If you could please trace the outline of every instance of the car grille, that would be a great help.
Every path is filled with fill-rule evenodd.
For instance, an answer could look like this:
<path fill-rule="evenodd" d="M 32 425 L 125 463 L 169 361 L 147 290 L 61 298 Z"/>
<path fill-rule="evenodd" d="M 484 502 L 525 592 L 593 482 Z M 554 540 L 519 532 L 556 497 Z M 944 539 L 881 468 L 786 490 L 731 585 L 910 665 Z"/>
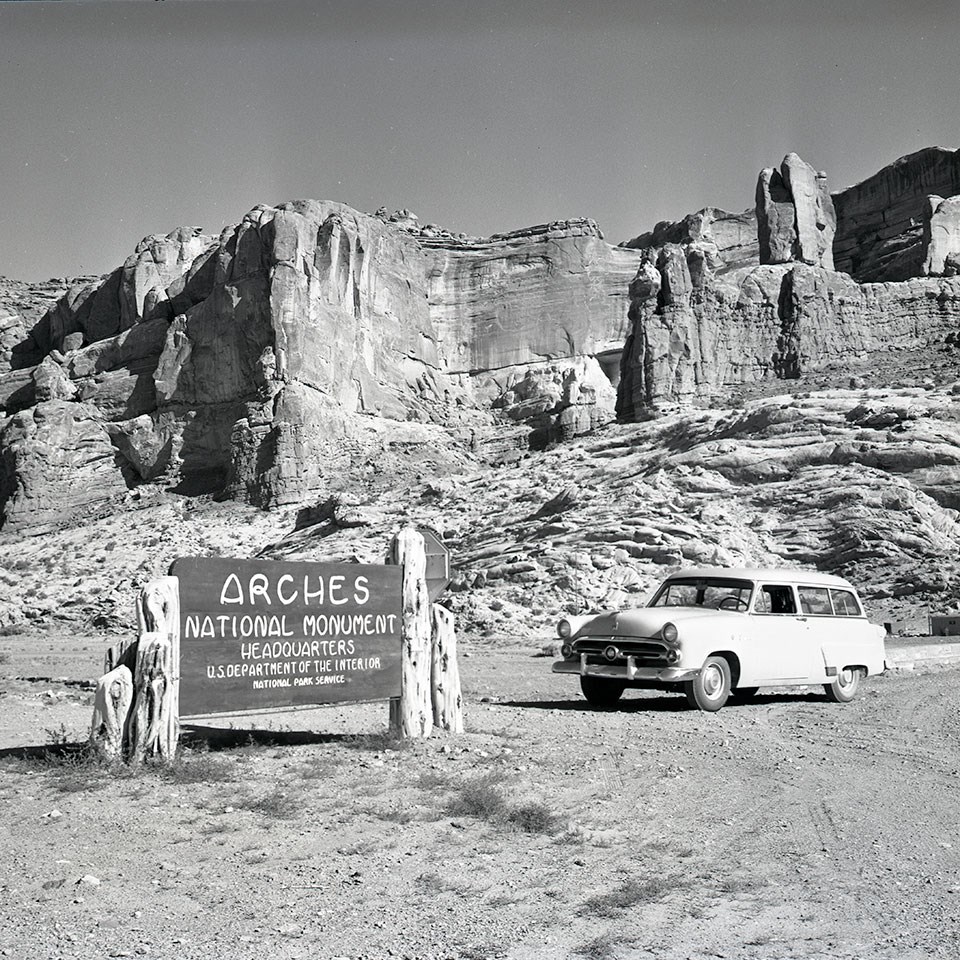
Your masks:
<path fill-rule="evenodd" d="M 588 663 L 624 663 L 628 656 L 633 657 L 639 665 L 659 666 L 657 665 L 667 665 L 666 653 L 668 649 L 664 643 L 650 640 L 640 640 L 618 637 L 589 637 L 579 639 L 573 643 L 573 652 L 578 655 L 587 653 Z M 617 647 L 618 656 L 612 661 L 605 657 L 604 652 L 610 646 Z"/>

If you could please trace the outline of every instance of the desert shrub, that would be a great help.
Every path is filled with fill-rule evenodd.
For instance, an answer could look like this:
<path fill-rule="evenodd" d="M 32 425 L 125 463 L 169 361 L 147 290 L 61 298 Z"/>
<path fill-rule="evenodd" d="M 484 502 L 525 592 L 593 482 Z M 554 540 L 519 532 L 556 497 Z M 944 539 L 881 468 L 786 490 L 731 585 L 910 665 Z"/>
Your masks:
<path fill-rule="evenodd" d="M 507 815 L 508 822 L 524 832 L 552 834 L 558 832 L 561 827 L 561 819 L 544 803 L 533 802 L 516 806 L 510 809 Z"/>
<path fill-rule="evenodd" d="M 444 809 L 449 816 L 464 816 L 487 820 L 501 819 L 505 816 L 507 804 L 502 792 L 492 777 L 484 777 L 464 783 L 450 799 Z"/>
<path fill-rule="evenodd" d="M 643 904 L 656 902 L 663 899 L 674 891 L 680 889 L 686 885 L 685 881 L 678 877 L 656 876 L 639 880 L 631 878 L 623 882 L 617 889 L 599 894 L 586 900 L 578 912 L 583 915 L 607 918 L 617 917 L 627 910 Z"/>
<path fill-rule="evenodd" d="M 574 952 L 576 956 L 587 958 L 587 960 L 608 960 L 616 956 L 615 942 L 610 934 L 604 934 L 594 938 L 578 947 Z"/>

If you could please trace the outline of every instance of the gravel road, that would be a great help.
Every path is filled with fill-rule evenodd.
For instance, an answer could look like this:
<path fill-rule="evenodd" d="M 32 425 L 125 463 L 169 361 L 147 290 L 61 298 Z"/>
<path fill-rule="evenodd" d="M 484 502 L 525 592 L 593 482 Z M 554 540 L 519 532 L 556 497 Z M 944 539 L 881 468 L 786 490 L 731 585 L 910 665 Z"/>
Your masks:
<path fill-rule="evenodd" d="M 0 955 L 20 958 L 153 956 L 176 958 L 577 958 L 960 958 L 960 669 L 933 669 L 870 679 L 858 701 L 832 705 L 817 691 L 774 691 L 711 715 L 689 711 L 682 696 L 632 692 L 613 713 L 589 710 L 572 679 L 551 675 L 549 660 L 524 653 L 475 647 L 463 662 L 468 733 L 398 748 L 383 736 L 386 705 L 362 705 L 252 718 L 187 730 L 194 747 L 175 771 L 116 777 L 88 764 L 21 756 L 50 739 L 80 740 L 90 717 L 90 692 L 62 682 L 28 680 L 27 648 L 7 642 L 0 696 L 0 837 Z M 86 656 L 67 645 L 63 655 L 75 680 Z"/>

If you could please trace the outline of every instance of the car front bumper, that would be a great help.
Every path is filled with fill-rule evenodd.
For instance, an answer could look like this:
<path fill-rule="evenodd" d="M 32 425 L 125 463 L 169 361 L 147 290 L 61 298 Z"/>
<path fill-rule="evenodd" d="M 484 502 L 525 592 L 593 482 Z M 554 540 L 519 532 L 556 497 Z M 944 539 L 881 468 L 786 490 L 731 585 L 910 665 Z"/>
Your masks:
<path fill-rule="evenodd" d="M 616 663 L 610 664 L 587 663 L 587 654 L 581 654 L 578 660 L 563 660 L 553 663 L 552 672 L 556 673 L 598 677 L 628 681 L 680 682 L 692 679 L 699 674 L 699 670 L 679 667 L 642 666 L 638 664 L 637 658 L 627 656 L 625 664 Z"/>

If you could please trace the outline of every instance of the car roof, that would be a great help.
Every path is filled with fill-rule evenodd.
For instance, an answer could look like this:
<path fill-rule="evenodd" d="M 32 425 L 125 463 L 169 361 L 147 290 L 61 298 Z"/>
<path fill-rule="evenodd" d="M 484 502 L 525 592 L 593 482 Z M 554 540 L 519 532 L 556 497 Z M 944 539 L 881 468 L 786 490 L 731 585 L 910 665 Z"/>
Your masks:
<path fill-rule="evenodd" d="M 851 583 L 842 578 L 817 571 L 797 568 L 698 567 L 678 571 L 665 579 L 686 578 L 729 578 L 779 583 L 794 583 L 819 586 L 830 586 L 853 590 Z"/>

